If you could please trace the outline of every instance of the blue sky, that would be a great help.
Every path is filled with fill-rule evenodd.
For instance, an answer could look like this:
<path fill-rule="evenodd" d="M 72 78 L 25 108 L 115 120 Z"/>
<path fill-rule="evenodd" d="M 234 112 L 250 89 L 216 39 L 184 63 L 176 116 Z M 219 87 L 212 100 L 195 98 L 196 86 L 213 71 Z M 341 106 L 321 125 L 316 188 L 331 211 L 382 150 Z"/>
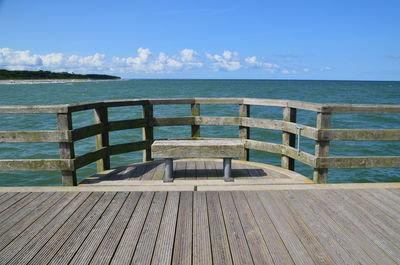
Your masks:
<path fill-rule="evenodd" d="M 236 78 L 281 79 L 380 80 L 400 80 L 400 1 L 368 1 L 342 0 L 296 1 L 291 0 L 273 1 L 266 0 L 228 1 L 223 0 L 205 1 L 135 1 L 71 0 L 67 1 L 41 0 L 0 0 L 0 68 L 17 69 L 64 71 L 79 73 L 103 73 L 114 74 L 127 78 Z"/>

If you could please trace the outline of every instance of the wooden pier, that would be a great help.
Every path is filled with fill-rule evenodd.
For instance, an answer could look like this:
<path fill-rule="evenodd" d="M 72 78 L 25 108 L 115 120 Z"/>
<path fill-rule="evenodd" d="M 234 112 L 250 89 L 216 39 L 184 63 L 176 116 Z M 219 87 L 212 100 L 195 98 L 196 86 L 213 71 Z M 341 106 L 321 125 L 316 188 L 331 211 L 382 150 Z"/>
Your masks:
<path fill-rule="evenodd" d="M 59 143 L 59 158 L 0 159 L 0 171 L 56 170 L 61 172 L 63 187 L 0 187 L 0 264 L 179 264 L 277 264 L 339 264 L 400 264 L 400 183 L 328 184 L 328 168 L 353 168 L 400 167 L 400 156 L 389 156 L 382 154 L 367 156 L 329 156 L 330 141 L 400 141 L 400 130 L 395 124 L 393 129 L 350 129 L 332 128 L 332 114 L 341 113 L 400 114 L 400 105 L 372 105 L 322 104 L 285 100 L 236 98 L 189 98 L 185 99 L 138 99 L 52 106 L 0 106 L 0 114 L 55 114 L 57 130 L 37 131 L 28 130 L 12 131 L 0 131 L 0 143 L 42 142 Z M 158 138 L 153 128 L 162 126 L 190 126 L 191 132 L 187 139 L 201 141 L 201 126 L 238 126 L 237 140 L 244 144 L 235 156 L 218 156 L 229 160 L 239 154 L 239 160 L 232 160 L 232 182 L 223 182 L 222 159 L 213 159 L 214 152 L 188 159 L 192 155 L 173 155 L 174 182 L 163 184 L 164 162 L 152 158 L 152 145 Z M 188 105 L 189 116 L 173 117 L 155 117 L 153 107 L 157 105 L 178 105 Z M 238 116 L 201 116 L 200 109 L 201 104 L 235 106 Z M 250 149 L 281 155 L 281 167 L 251 162 Z M 128 165 L 111 169 L 110 160 L 112 156 L 136 151 L 143 152 L 143 161 L 133 161 Z M 113 144 L 111 131 L 142 129 L 142 140 Z M 268 119 L 250 116 L 250 106 L 282 108 L 282 119 Z M 280 131 L 283 137 L 280 143 L 251 139 L 251 128 Z M 122 107 L 138 107 L 142 117 L 122 120 L 111 120 L 108 113 Z M 73 114 L 89 111 L 94 113 L 95 123 L 79 127 L 74 123 Z M 92 163 L 97 163 L 97 173 L 78 183 L 77 170 Z M 307 126 L 297 122 L 298 109 L 315 113 L 315 125 Z M 93 150 L 77 156 L 75 150 L 81 140 L 94 137 Z M 303 137 L 314 140 L 315 153 L 308 153 L 301 149 L 299 140 Z M 313 175 L 306 177 L 295 172 L 295 161 L 312 167 Z"/>
<path fill-rule="evenodd" d="M 125 191 L 115 191 L 116 186 L 109 186 L 107 190 L 100 186 L 64 188 L 51 187 L 34 189 L 30 188 L 30 192 L 21 192 L 24 188 L 3 188 L 0 193 L 0 264 L 199 264 L 306 264 L 400 264 L 400 184 L 311 184 L 307 185 L 266 185 L 250 191 L 242 187 L 240 191 L 222 191 L 220 186 L 202 187 L 202 191 L 173 191 L 175 187 L 167 186 L 166 191 L 145 192 Z"/>

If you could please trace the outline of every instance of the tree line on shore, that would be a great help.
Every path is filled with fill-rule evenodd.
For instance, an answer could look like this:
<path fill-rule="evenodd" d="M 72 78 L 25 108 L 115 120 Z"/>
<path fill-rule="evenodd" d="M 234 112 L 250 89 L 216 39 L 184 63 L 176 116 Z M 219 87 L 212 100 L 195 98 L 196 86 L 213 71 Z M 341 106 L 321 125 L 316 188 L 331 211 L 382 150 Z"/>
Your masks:
<path fill-rule="evenodd" d="M 15 71 L 0 69 L 0 80 L 27 80 L 50 79 L 76 79 L 105 80 L 122 79 L 117 76 L 97 74 L 79 74 L 64 72 L 53 72 L 40 70 L 38 71 L 24 71 L 26 70 L 20 71 L 21 70 Z"/>

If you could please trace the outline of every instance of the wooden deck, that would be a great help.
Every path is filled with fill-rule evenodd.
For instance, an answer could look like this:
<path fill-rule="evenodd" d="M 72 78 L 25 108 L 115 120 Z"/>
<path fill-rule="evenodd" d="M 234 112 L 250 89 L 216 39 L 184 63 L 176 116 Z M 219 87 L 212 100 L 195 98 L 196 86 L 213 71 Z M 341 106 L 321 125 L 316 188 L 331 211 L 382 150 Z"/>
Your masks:
<path fill-rule="evenodd" d="M 222 159 L 196 159 L 184 159 L 174 160 L 174 183 L 178 185 L 190 184 L 197 185 L 201 185 L 214 184 L 219 182 L 224 185 L 234 185 L 245 184 L 249 185 L 272 184 L 298 184 L 305 183 L 309 184 L 313 182 L 301 174 L 278 167 L 260 163 L 232 160 L 232 176 L 236 182 L 228 183 L 223 181 L 223 170 Z M 156 183 L 161 185 L 164 174 L 165 164 L 162 159 L 150 162 L 133 164 L 129 166 L 125 166 L 103 172 L 87 178 L 81 182 L 81 185 L 89 184 L 92 185 L 140 185 L 147 184 L 152 185 Z M 171 184 L 164 183 L 166 186 Z"/>
<path fill-rule="evenodd" d="M 366 264 L 400 264 L 400 189 L 398 184 L 324 185 L 268 185 L 279 190 L 241 191 L 215 191 L 97 192 L 0 192 L 0 264 L 199 264 Z M 93 191 L 100 187 L 92 186 Z"/>

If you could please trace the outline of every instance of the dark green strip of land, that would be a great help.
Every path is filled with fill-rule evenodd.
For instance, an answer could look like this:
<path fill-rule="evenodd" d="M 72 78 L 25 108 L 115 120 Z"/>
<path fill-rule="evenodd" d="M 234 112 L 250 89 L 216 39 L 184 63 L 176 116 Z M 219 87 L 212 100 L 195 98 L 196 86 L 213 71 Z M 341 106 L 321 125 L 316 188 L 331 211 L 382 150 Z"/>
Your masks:
<path fill-rule="evenodd" d="M 122 78 L 116 76 L 97 74 L 79 74 L 64 72 L 59 72 L 41 71 L 43 70 L 37 71 L 11 71 L 3 69 L 0 69 L 0 80 L 29 80 L 52 79 L 79 79 L 102 80 L 117 80 Z"/>

